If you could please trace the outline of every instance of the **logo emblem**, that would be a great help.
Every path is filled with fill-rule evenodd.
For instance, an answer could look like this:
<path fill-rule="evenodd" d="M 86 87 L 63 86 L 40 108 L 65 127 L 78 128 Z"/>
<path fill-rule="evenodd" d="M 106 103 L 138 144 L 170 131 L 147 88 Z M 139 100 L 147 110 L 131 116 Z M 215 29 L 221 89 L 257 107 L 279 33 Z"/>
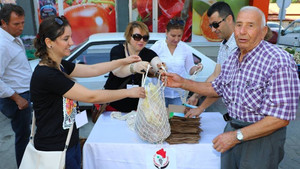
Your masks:
<path fill-rule="evenodd" d="M 154 154 L 153 159 L 154 166 L 159 169 L 165 169 L 169 164 L 169 158 L 166 154 L 166 150 L 165 152 L 163 148 L 159 150 L 155 153 L 157 154 Z"/>

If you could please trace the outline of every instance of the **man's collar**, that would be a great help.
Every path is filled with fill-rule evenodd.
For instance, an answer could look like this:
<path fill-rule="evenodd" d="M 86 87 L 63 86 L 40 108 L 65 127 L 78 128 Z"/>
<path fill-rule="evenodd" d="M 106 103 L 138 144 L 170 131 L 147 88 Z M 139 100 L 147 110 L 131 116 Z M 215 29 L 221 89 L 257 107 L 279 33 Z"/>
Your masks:
<path fill-rule="evenodd" d="M 224 39 L 222 42 L 223 45 L 229 44 L 233 41 L 231 40 L 235 40 L 234 37 L 234 33 L 232 33 L 228 40 Z"/>
<path fill-rule="evenodd" d="M 14 41 L 15 37 L 14 37 L 6 31 L 1 27 L 0 28 L 0 33 L 7 39 L 11 41 Z"/>

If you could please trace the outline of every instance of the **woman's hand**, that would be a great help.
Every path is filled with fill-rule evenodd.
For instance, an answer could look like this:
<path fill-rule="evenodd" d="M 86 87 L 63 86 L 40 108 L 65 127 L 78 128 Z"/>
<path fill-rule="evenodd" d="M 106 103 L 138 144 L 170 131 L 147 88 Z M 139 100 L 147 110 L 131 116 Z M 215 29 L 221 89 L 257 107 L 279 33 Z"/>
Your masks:
<path fill-rule="evenodd" d="M 167 68 L 166 63 L 162 62 L 160 63 L 158 63 L 157 66 L 159 68 L 158 73 L 166 72 L 167 70 Z"/>
<path fill-rule="evenodd" d="M 141 74 L 145 73 L 148 67 L 149 63 L 150 62 L 144 61 L 140 61 L 136 63 L 134 63 L 133 68 L 134 72 L 137 73 Z"/>
<path fill-rule="evenodd" d="M 188 109 L 186 113 L 185 114 L 186 119 L 187 118 L 191 118 L 195 116 L 195 117 L 199 117 L 199 116 L 204 110 L 202 108 L 198 107 L 197 108 L 191 109 L 189 107 L 189 111 Z"/>
<path fill-rule="evenodd" d="M 199 71 L 197 72 L 202 71 L 203 67 L 203 64 L 202 63 L 198 63 L 196 66 L 196 71 Z"/>
<path fill-rule="evenodd" d="M 124 60 L 124 64 L 128 64 L 141 61 L 141 58 L 137 55 L 132 55 L 123 59 Z"/>
<path fill-rule="evenodd" d="M 194 93 L 187 101 L 188 104 L 193 105 L 197 105 L 199 98 L 198 99 L 198 94 Z"/>
<path fill-rule="evenodd" d="M 146 97 L 145 90 L 143 87 L 132 87 L 134 88 L 127 89 L 129 96 L 127 97 L 134 98 L 144 98 Z"/>
<path fill-rule="evenodd" d="M 198 63 L 197 65 L 193 66 L 190 70 L 190 75 L 192 75 L 198 72 L 202 71 L 203 67 L 202 63 Z"/>

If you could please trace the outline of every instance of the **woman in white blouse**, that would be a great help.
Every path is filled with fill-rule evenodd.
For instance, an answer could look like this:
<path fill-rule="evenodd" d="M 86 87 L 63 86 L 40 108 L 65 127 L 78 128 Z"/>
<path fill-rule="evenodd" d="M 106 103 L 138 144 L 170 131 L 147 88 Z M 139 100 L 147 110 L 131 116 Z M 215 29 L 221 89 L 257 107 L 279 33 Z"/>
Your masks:
<path fill-rule="evenodd" d="M 168 68 L 168 72 L 175 73 L 179 74 L 179 75 L 184 77 L 188 75 L 192 75 L 196 71 L 199 69 L 203 69 L 201 63 L 197 65 L 194 64 L 192 52 L 189 49 L 187 44 L 181 41 L 183 35 L 184 27 L 184 21 L 178 18 L 173 18 L 168 22 L 166 29 L 166 40 L 159 40 L 150 48 L 157 53 L 162 62 L 166 63 L 166 67 Z M 181 89 L 175 89 L 167 87 L 165 89 L 165 96 L 166 106 L 168 107 L 169 104 L 181 105 L 182 103 L 180 96 L 182 96 L 185 92 Z"/>

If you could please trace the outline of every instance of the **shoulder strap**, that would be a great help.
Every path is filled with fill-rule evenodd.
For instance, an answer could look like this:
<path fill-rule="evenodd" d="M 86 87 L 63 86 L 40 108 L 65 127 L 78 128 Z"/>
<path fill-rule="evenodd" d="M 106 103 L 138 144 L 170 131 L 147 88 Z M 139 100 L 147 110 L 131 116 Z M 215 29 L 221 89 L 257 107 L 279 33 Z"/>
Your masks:
<path fill-rule="evenodd" d="M 30 138 L 30 142 L 34 145 L 33 141 L 34 133 L 36 119 L 35 118 L 34 112 L 33 111 L 32 118 L 32 122 L 31 131 Z M 67 138 L 65 144 L 65 148 L 63 149 L 67 149 L 69 144 L 73 129 L 74 125 L 74 122 L 71 127 L 69 129 Z"/>
<path fill-rule="evenodd" d="M 129 81 L 131 78 L 131 74 L 128 78 L 127 76 L 127 79 L 120 85 L 118 89 L 122 89 Z"/>

